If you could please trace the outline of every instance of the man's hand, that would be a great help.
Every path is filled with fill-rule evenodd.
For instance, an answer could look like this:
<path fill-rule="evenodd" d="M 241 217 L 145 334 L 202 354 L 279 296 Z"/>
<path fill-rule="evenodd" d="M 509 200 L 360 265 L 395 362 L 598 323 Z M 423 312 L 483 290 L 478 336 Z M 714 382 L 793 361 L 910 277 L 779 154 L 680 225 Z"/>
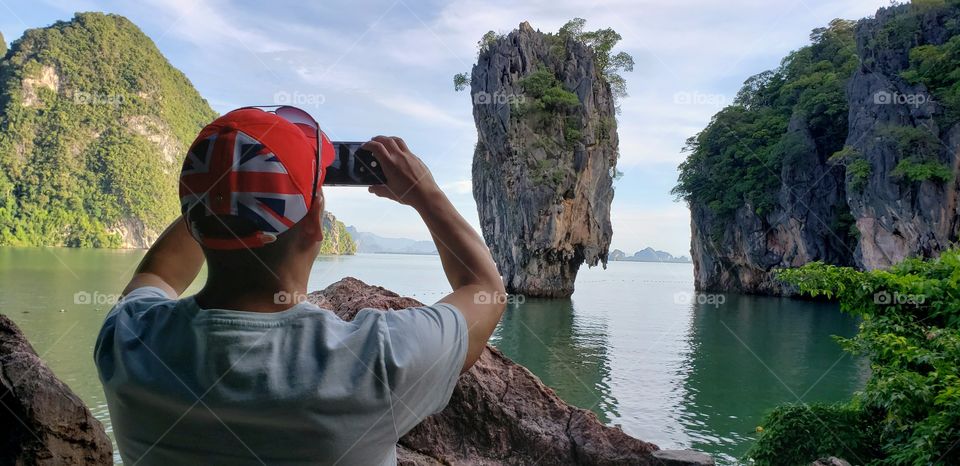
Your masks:
<path fill-rule="evenodd" d="M 360 147 L 371 151 L 380 163 L 387 181 L 385 185 L 374 185 L 369 188 L 369 192 L 381 197 L 387 198 L 415 208 L 441 192 L 430 172 L 422 161 L 410 151 L 403 140 L 398 137 L 377 136 Z"/>
<path fill-rule="evenodd" d="M 380 163 L 387 180 L 387 185 L 372 186 L 369 192 L 412 206 L 417 210 L 430 232 L 437 247 L 445 274 L 454 291 L 439 302 L 451 304 L 461 312 L 468 326 L 469 346 L 462 371 L 468 370 L 481 355 L 505 308 L 505 300 L 501 299 L 505 293 L 502 280 L 485 243 L 453 206 L 437 185 L 429 171 L 420 159 L 410 152 L 403 140 L 393 137 L 378 136 L 361 147 L 371 151 Z"/>

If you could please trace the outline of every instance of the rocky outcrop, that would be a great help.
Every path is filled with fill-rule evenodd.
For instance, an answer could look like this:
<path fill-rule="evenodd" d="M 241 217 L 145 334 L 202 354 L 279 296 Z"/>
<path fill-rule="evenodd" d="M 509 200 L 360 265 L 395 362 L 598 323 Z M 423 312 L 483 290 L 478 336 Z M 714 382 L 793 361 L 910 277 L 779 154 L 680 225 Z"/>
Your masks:
<path fill-rule="evenodd" d="M 542 33 L 523 22 L 518 29 L 483 46 L 471 74 L 473 113 L 478 135 L 473 164 L 473 193 L 477 203 L 482 232 L 504 279 L 508 291 L 532 296 L 564 297 L 573 293 L 575 276 L 581 264 L 605 264 L 612 233 L 609 213 L 613 196 L 612 177 L 617 162 L 618 144 L 614 103 L 610 87 L 597 70 L 591 50 L 580 42 Z M 559 83 L 555 91 L 576 100 L 576 105 L 553 105 L 523 86 L 522 80 L 541 70 Z"/>
<path fill-rule="evenodd" d="M 355 242 L 347 231 L 347 227 L 332 214 L 325 211 L 322 217 L 322 226 L 324 233 L 324 238 L 319 249 L 321 254 L 347 255 L 355 254 L 357 250 L 357 246 Z"/>
<path fill-rule="evenodd" d="M 38 356 L 23 334 L 9 318 L 0 314 L 0 409 L 0 464 L 22 465 L 113 464 L 111 443 L 102 426 L 73 392 L 51 372 Z"/>
<path fill-rule="evenodd" d="M 858 52 L 864 64 L 851 78 L 848 88 L 848 99 L 850 106 L 850 127 L 847 144 L 864 156 L 872 171 L 861 190 L 850 190 L 848 201 L 860 236 L 856 251 L 857 264 L 866 269 L 884 268 L 912 256 L 933 257 L 958 239 L 960 208 L 958 204 L 958 149 L 960 145 L 960 125 L 943 127 L 937 117 L 943 114 L 944 106 L 922 84 L 912 85 L 900 75 L 909 65 L 909 48 L 887 47 L 877 39 L 903 19 L 905 7 L 880 9 L 875 18 L 859 22 L 857 37 Z M 907 128 L 927 136 L 932 143 L 929 156 L 953 170 L 954 179 L 946 183 L 935 180 L 912 182 L 892 174 L 901 161 L 924 149 L 916 146 L 905 151 L 900 148 L 896 128 Z M 935 9 L 919 16 L 910 31 L 913 36 L 911 46 L 944 44 L 952 35 L 945 25 L 960 21 L 960 7 Z"/>
<path fill-rule="evenodd" d="M 753 205 L 746 204 L 737 210 L 732 220 L 718 218 L 709 207 L 699 204 L 691 204 L 692 240 L 691 252 L 695 268 L 695 286 L 700 290 L 733 290 L 750 293 L 775 294 L 791 294 L 792 290 L 774 278 L 776 269 L 794 267 L 818 260 L 847 266 L 851 261 L 852 251 L 846 240 L 847 234 L 834 231 L 840 216 L 846 212 L 843 168 L 827 163 L 830 155 L 818 149 L 802 117 L 796 114 L 791 120 L 787 130 L 794 145 L 793 156 L 775 176 L 782 182 L 775 209 L 767 215 L 758 215 Z"/>
<path fill-rule="evenodd" d="M 793 111 L 780 150 L 784 152 L 781 168 L 774 174 L 778 184 L 774 207 L 761 214 L 757 206 L 745 201 L 732 215 L 721 216 L 708 204 L 690 201 L 693 257 L 696 289 L 782 295 L 792 295 L 795 290 L 774 278 L 777 269 L 795 267 L 815 261 L 870 270 L 887 267 L 911 256 L 933 257 L 959 239 L 960 209 L 957 198 L 958 188 L 960 125 L 943 127 L 945 108 L 922 84 L 911 84 L 903 75 L 910 65 L 910 50 L 922 44 L 941 45 L 955 35 L 960 9 L 955 6 L 929 7 L 907 4 L 878 10 L 876 16 L 858 21 L 854 33 L 858 63 L 845 82 L 846 121 L 834 126 L 847 125 L 841 156 L 834 156 L 841 147 L 825 147 L 810 129 L 814 124 L 810 111 Z M 947 183 L 937 179 L 912 180 L 898 173 L 897 166 L 906 159 L 914 159 L 924 150 L 931 152 L 922 156 L 945 166 L 954 176 Z M 769 162 L 755 159 L 751 163 L 758 169 Z M 929 141 L 927 150 L 915 141 Z M 716 186 L 721 191 L 730 187 Z"/>
<path fill-rule="evenodd" d="M 679 452 L 659 450 L 657 446 L 631 437 L 618 428 L 604 426 L 592 412 L 568 405 L 526 369 L 514 363 L 494 348 L 488 346 L 475 366 L 461 377 L 448 405 L 442 412 L 430 417 L 401 439 L 397 448 L 401 465 L 464 464 L 505 465 L 534 464 L 663 464 L 678 465 L 713 464 L 709 456 L 694 452 Z M 361 308 L 396 309 L 421 305 L 418 301 L 351 278 L 345 278 L 322 291 L 311 293 L 310 300 L 322 307 L 333 309 L 342 319 L 351 320 Z"/>

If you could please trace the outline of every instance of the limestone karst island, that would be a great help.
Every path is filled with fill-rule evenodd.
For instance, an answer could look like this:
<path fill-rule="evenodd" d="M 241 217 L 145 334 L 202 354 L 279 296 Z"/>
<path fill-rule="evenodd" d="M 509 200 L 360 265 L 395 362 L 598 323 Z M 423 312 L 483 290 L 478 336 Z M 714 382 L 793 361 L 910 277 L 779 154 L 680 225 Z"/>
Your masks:
<path fill-rule="evenodd" d="M 6 0 L 0 20 L 0 465 L 214 464 L 359 465 L 954 465 L 960 457 L 960 0 L 612 2 L 304 2 L 154 1 L 148 5 L 110 0 L 54 3 Z"/>

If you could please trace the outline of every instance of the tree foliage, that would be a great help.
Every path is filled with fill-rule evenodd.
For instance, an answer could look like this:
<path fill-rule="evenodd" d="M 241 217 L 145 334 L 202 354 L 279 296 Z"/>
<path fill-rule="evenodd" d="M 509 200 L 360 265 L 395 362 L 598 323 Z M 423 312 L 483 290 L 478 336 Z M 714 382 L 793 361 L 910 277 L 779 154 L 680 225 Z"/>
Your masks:
<path fill-rule="evenodd" d="M 3 109 L 0 132 L 0 245 L 118 246 L 121 240 L 120 229 L 159 231 L 178 213 L 176 182 L 180 156 L 201 126 L 217 116 L 181 73 L 172 67 L 152 43 L 136 26 L 120 16 L 84 12 L 68 22 L 59 22 L 47 28 L 29 30 L 13 44 L 0 68 L 0 105 Z"/>
<path fill-rule="evenodd" d="M 864 431 L 860 437 L 852 438 L 844 445 L 836 445 L 837 435 L 848 430 L 806 429 L 807 439 L 802 442 L 820 453 L 844 457 L 857 464 L 903 465 L 960 464 L 960 304 L 960 250 L 949 250 L 936 259 L 909 259 L 887 270 L 862 272 L 849 268 L 813 263 L 800 268 L 780 272 L 779 277 L 810 296 L 823 296 L 839 300 L 841 310 L 861 318 L 860 330 L 852 339 L 837 339 L 846 351 L 868 358 L 872 372 L 865 388 L 837 412 L 820 412 L 817 417 L 823 424 L 834 425 L 852 422 Z M 777 453 L 792 461 L 764 461 L 757 464 L 783 464 L 814 459 L 793 457 L 789 439 L 797 434 L 786 429 L 770 429 L 769 424 L 814 424 L 799 418 L 806 415 L 803 410 L 785 410 L 781 408 L 765 420 L 763 433 L 752 453 L 762 452 L 761 458 L 776 458 Z"/>
<path fill-rule="evenodd" d="M 563 25 L 556 35 L 549 34 L 548 38 L 555 38 L 560 40 L 554 44 L 558 51 L 562 49 L 564 41 L 568 39 L 580 42 L 590 47 L 597 67 L 605 81 L 609 83 L 614 99 L 618 100 L 628 95 L 626 91 L 626 82 L 621 73 L 633 71 L 634 61 L 631 55 L 624 51 L 614 54 L 612 50 L 623 37 L 611 28 L 600 29 L 595 31 L 584 31 L 586 20 L 582 18 L 574 18 Z M 491 30 L 484 34 L 477 44 L 478 54 L 485 52 L 498 40 L 506 37 Z M 453 75 L 454 91 L 461 91 L 467 88 L 471 77 L 470 73 L 464 72 Z"/>
<path fill-rule="evenodd" d="M 122 16 L 83 12 L 67 22 L 59 22 L 47 28 L 27 30 L 12 46 L 0 68 L 0 245 L 29 246 L 117 247 L 122 245 L 121 231 L 127 229 L 134 235 L 159 232 L 178 215 L 177 179 L 183 154 L 200 129 L 217 116 L 182 73 L 171 66 L 148 37 Z"/>
<path fill-rule="evenodd" d="M 582 18 L 574 18 L 563 25 L 559 30 L 557 36 L 563 40 L 571 39 L 583 43 L 592 49 L 596 65 L 605 79 L 610 84 L 614 99 L 619 99 L 627 96 L 626 83 L 621 73 L 633 71 L 634 60 L 631 55 L 624 51 L 613 54 L 613 49 L 623 37 L 610 27 L 593 31 L 584 31 L 586 20 Z"/>
<path fill-rule="evenodd" d="M 944 110 L 940 120 L 945 128 L 949 128 L 960 121 L 960 35 L 956 35 L 942 45 L 923 45 L 913 48 L 910 52 L 910 67 L 901 73 L 902 77 L 913 84 L 923 84 L 934 97 Z"/>
<path fill-rule="evenodd" d="M 831 22 L 828 27 L 815 29 L 811 34 L 811 44 L 789 54 L 777 69 L 758 74 L 747 79 L 733 103 L 716 114 L 704 130 L 687 140 L 684 150 L 689 156 L 680 166 L 678 182 L 672 192 L 680 199 L 706 206 L 722 218 L 729 218 L 739 207 L 750 206 L 758 214 L 766 214 L 775 206 L 780 184 L 779 175 L 785 159 L 809 155 L 796 153 L 798 146 L 786 129 L 792 117 L 799 119 L 810 133 L 818 153 L 829 155 L 842 149 L 847 130 L 847 106 L 844 88 L 858 61 L 853 36 L 853 22 L 839 19 Z"/>

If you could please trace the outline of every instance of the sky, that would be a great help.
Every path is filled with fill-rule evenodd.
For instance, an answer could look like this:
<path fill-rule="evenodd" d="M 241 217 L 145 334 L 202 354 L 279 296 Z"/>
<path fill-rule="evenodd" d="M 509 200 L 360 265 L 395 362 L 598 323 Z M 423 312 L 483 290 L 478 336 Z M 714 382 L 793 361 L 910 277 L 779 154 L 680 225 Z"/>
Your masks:
<path fill-rule="evenodd" d="M 293 104 L 310 112 L 334 140 L 365 140 L 379 134 L 400 136 L 426 163 L 462 215 L 476 227 L 479 223 L 470 183 L 472 155 L 476 137 L 469 93 L 453 91 L 452 75 L 470 70 L 476 57 L 477 41 L 488 29 L 507 34 L 525 20 L 540 31 L 555 31 L 570 18 L 585 17 L 587 30 L 612 27 L 624 38 L 613 51 L 626 51 L 635 58 L 634 71 L 625 73 L 629 96 L 621 100 L 622 113 L 618 116 L 622 178 L 616 181 L 611 216 L 614 232 L 611 246 L 631 253 L 648 246 L 677 255 L 690 255 L 689 209 L 671 195 L 685 140 L 702 129 L 716 112 L 731 102 L 745 78 L 776 66 L 787 53 L 808 43 L 809 32 L 835 18 L 856 19 L 871 15 L 889 0 L 717 0 L 609 1 L 559 0 L 436 1 L 392 0 L 361 1 L 143 0 L 135 2 L 115 0 L 0 0 L 0 32 L 11 42 L 26 30 L 70 19 L 77 11 L 100 11 L 124 15 L 141 28 L 175 67 L 182 71 L 216 111 L 222 113 L 244 105 Z M 415 211 L 369 195 L 364 188 L 326 188 L 327 209 L 348 225 L 384 236 L 430 239 Z"/>

